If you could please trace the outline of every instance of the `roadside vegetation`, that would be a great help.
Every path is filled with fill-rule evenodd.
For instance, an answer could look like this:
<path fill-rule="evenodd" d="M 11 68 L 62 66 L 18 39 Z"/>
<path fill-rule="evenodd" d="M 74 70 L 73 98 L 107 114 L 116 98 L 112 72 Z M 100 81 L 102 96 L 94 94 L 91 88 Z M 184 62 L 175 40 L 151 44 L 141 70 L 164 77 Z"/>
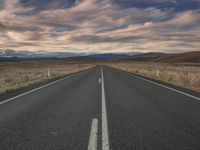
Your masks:
<path fill-rule="evenodd" d="M 83 70 L 93 66 L 92 64 L 82 62 L 54 61 L 25 61 L 23 62 L 0 62 L 0 94 L 1 94 L 21 88 L 33 84 L 39 83 L 39 82 L 51 79 L 69 74 Z"/>
<path fill-rule="evenodd" d="M 83 62 L 75 61 L 22 61 L 20 62 L 0 62 L 0 94 L 1 94 L 34 84 L 44 81 L 76 72 L 92 67 L 98 62 L 87 62 L 81 61 Z M 131 61 L 109 61 L 103 64 L 119 69 L 132 73 L 159 80 L 196 91 L 200 92 L 200 64 L 196 64 L 172 63 L 139 62 Z"/>
<path fill-rule="evenodd" d="M 191 64 L 163 63 L 156 63 L 138 62 L 128 61 L 126 62 L 116 62 L 108 63 L 106 64 L 110 66 L 119 69 L 132 73 L 136 74 L 155 79 L 159 80 L 176 85 L 182 87 L 190 89 L 194 91 L 196 91 L 200 92 L 200 64 Z"/>

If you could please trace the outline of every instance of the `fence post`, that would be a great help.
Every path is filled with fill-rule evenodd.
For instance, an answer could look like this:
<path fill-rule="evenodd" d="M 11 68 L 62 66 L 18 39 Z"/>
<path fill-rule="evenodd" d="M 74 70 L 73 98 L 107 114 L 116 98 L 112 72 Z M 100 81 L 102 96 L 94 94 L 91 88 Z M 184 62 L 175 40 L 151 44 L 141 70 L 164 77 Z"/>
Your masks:
<path fill-rule="evenodd" d="M 48 66 L 48 73 L 47 71 L 48 77 L 49 79 L 51 75 L 50 72 L 50 68 Z"/>
<path fill-rule="evenodd" d="M 156 76 L 159 77 L 160 71 L 160 70 L 161 69 L 157 68 Z"/>

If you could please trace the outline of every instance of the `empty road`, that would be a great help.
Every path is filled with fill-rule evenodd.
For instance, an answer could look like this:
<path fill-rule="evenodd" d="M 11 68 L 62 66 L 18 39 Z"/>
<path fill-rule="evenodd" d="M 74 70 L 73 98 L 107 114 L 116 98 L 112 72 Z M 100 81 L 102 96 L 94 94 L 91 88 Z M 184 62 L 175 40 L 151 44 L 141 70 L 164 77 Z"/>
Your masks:
<path fill-rule="evenodd" d="M 104 66 L 97 66 L 92 68 L 56 81 L 43 85 L 0 96 L 0 150 L 200 150 L 200 93 L 192 92 L 184 89 L 143 78 Z"/>

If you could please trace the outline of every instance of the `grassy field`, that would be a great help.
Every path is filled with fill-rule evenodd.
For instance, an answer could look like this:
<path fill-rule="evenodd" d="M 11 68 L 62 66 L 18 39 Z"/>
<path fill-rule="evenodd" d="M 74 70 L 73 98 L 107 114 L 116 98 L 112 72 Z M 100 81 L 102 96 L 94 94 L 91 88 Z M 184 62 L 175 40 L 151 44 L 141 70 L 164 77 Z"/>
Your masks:
<path fill-rule="evenodd" d="M 132 73 L 140 75 L 159 80 L 176 85 L 182 87 L 190 89 L 194 91 L 196 91 L 200 92 L 200 65 L 196 64 L 188 64 L 164 63 L 154 63 L 126 61 L 127 62 L 112 62 L 105 64 L 107 65 Z"/>
<path fill-rule="evenodd" d="M 76 72 L 89 68 L 95 65 L 97 62 L 92 62 L 58 61 L 26 61 L 22 62 L 0 62 L 0 94 L 15 90 L 33 84 L 50 79 Z M 166 63 L 157 63 L 125 61 L 109 61 L 105 62 L 98 62 L 100 64 L 102 63 L 106 65 L 136 74 L 163 81 L 169 83 L 196 91 L 200 92 L 200 65 L 196 64 L 188 64 Z M 48 69 L 49 73 L 50 76 L 48 76 Z"/>
<path fill-rule="evenodd" d="M 55 61 L 26 61 L 22 62 L 0 62 L 0 94 L 1 94 L 21 88 L 32 84 L 39 83 L 39 82 L 54 78 L 56 77 L 65 75 L 83 70 L 93 66 L 91 63 L 81 62 Z"/>

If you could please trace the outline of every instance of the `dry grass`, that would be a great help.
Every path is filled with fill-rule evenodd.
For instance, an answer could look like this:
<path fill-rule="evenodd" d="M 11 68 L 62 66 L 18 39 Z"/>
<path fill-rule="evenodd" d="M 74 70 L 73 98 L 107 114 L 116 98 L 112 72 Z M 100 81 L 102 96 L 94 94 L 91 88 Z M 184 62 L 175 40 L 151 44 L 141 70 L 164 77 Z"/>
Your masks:
<path fill-rule="evenodd" d="M 28 61 L 24 62 L 0 62 L 0 94 L 10 91 L 14 90 L 33 84 L 50 79 L 60 76 L 66 75 L 72 73 L 82 70 L 86 69 L 93 66 L 91 63 L 77 62 L 57 61 Z M 48 75 L 48 67 L 50 71 L 50 78 Z"/>
<path fill-rule="evenodd" d="M 108 63 L 107 65 L 126 71 L 136 74 L 159 80 L 169 83 L 196 91 L 200 92 L 200 65 L 194 64 L 173 64 L 159 63 L 131 62 L 123 62 L 119 63 L 115 62 L 116 63 Z"/>
<path fill-rule="evenodd" d="M 25 62 L 0 62 L 0 94 L 27 86 L 33 84 L 60 76 L 66 75 L 72 73 L 92 67 L 95 63 L 88 62 L 84 62 L 52 61 L 27 61 Z M 177 64 L 155 63 L 136 62 L 124 61 L 119 62 L 109 62 L 105 63 L 105 64 L 122 70 L 141 75 L 173 84 L 196 91 L 200 92 L 200 65 L 188 64 Z M 48 78 L 48 68 L 49 68 L 51 76 Z"/>

